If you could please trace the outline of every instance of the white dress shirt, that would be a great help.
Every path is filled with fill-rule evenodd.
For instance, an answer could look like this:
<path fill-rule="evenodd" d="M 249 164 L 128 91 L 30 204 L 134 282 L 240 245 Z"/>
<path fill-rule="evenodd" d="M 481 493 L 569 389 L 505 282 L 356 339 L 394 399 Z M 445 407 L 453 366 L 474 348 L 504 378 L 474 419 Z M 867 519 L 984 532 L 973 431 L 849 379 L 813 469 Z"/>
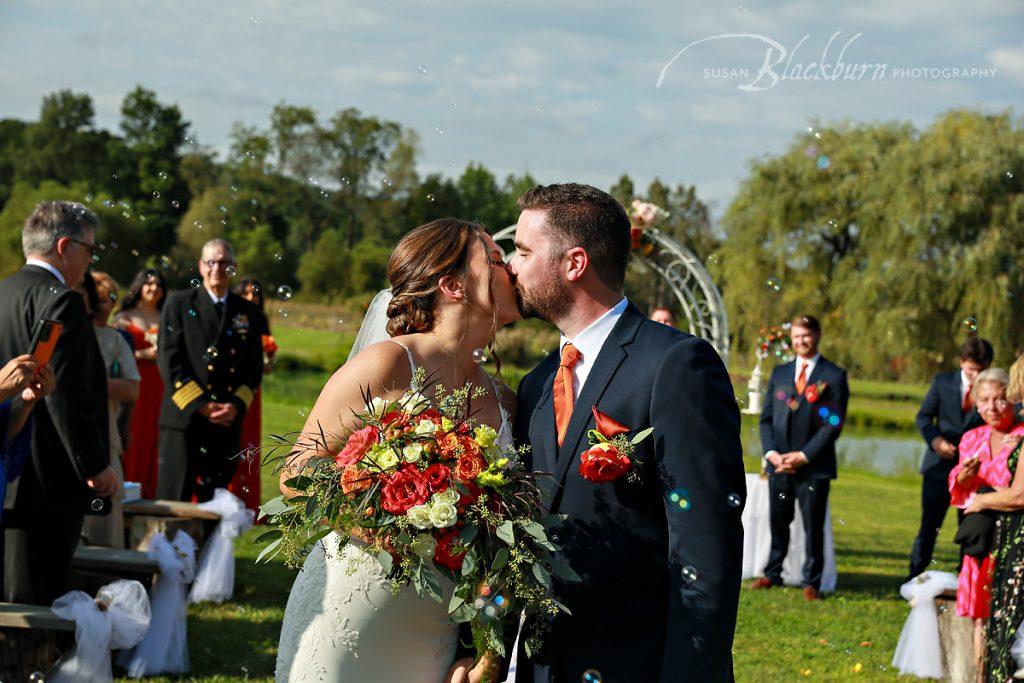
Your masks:
<path fill-rule="evenodd" d="M 206 290 L 210 297 L 212 301 L 215 305 L 218 303 L 226 303 L 227 293 L 223 296 L 219 297 L 213 292 L 208 289 Z"/>
<path fill-rule="evenodd" d="M 563 349 L 565 344 L 571 342 L 581 356 L 573 369 L 573 381 L 574 403 L 578 397 L 604 343 L 628 305 L 627 299 L 623 297 L 618 303 L 580 332 L 573 339 L 569 339 L 563 335 L 560 337 L 559 352 Z"/>
<path fill-rule="evenodd" d="M 960 390 L 961 406 L 963 405 L 967 395 L 970 387 L 972 383 L 968 378 L 963 370 L 961 370 L 960 377 Z"/>
<path fill-rule="evenodd" d="M 62 284 L 66 285 L 66 280 L 63 274 L 51 264 L 42 260 L 34 258 L 28 258 L 26 261 L 26 265 L 31 265 L 43 268 L 53 274 Z"/>
<path fill-rule="evenodd" d="M 811 375 L 817 363 L 821 357 L 820 353 L 815 353 L 815 355 L 809 359 L 797 357 L 794 369 L 794 386 L 800 375 L 801 368 L 806 365 L 805 383 L 809 385 Z M 763 456 L 766 461 L 772 454 L 778 454 L 778 451 L 770 450 Z M 802 450 L 798 452 L 806 458 L 806 454 Z M 775 397 L 769 397 L 770 401 Z"/>

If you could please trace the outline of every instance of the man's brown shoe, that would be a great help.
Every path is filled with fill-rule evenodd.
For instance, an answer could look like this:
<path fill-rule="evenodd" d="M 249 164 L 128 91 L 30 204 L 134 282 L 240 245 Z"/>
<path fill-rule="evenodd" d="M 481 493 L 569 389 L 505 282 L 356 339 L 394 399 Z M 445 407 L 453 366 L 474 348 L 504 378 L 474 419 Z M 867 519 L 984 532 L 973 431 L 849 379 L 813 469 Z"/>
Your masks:
<path fill-rule="evenodd" d="M 808 601 L 816 601 L 820 600 L 820 596 L 818 590 L 812 586 L 806 586 L 803 591 L 804 598 Z"/>
<path fill-rule="evenodd" d="M 768 589 L 773 587 L 773 585 L 769 579 L 765 577 L 759 577 L 750 585 L 750 589 L 755 590 L 759 590 Z"/>

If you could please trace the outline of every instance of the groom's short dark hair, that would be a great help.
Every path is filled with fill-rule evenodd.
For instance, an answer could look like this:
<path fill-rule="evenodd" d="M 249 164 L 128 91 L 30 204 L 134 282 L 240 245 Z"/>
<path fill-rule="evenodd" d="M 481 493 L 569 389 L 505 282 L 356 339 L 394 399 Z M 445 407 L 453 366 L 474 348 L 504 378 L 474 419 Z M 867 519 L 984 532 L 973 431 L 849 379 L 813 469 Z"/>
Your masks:
<path fill-rule="evenodd" d="M 610 195 L 592 186 L 574 183 L 536 186 L 518 198 L 519 210 L 546 210 L 546 222 L 564 250 L 578 246 L 585 249 L 599 279 L 611 289 L 621 290 L 630 252 L 630 223 L 624 208 Z"/>

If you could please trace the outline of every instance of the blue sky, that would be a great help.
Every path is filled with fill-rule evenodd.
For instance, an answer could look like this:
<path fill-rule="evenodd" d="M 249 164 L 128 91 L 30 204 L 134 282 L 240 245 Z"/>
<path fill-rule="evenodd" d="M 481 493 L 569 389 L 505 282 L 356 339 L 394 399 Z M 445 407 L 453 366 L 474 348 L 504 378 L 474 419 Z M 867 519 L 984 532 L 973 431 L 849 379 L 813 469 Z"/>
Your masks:
<path fill-rule="evenodd" d="M 613 5 L 596 1 L 381 3 L 283 1 L 229 2 L 4 2 L 0 9 L 0 117 L 36 118 L 42 95 L 65 87 L 91 94 L 100 127 L 116 128 L 122 96 L 139 83 L 179 105 L 201 143 L 224 151 L 233 122 L 266 126 L 271 108 L 280 101 L 315 107 L 323 120 L 348 105 L 418 130 L 421 136 L 420 170 L 457 175 L 469 161 L 481 162 L 500 175 L 529 171 L 541 182 L 576 180 L 607 187 L 624 171 L 643 184 L 656 176 L 670 183 L 693 183 L 718 216 L 725 209 L 751 159 L 781 151 L 812 120 L 908 120 L 921 127 L 952 106 L 1024 113 L 1024 3 L 1009 1 L 805 2 L 662 2 Z M 816 62 L 835 33 L 826 61 L 834 61 L 845 42 L 844 63 L 886 64 L 886 78 L 784 80 L 759 91 L 739 88 L 754 81 L 770 44 L 774 61 L 784 49 L 791 67 Z M 893 69 L 980 69 L 967 77 L 947 70 L 892 77 Z M 715 38 L 688 48 L 657 81 L 666 64 L 690 43 L 722 34 L 748 34 L 748 38 Z M 785 60 L 771 70 L 782 74 Z"/>

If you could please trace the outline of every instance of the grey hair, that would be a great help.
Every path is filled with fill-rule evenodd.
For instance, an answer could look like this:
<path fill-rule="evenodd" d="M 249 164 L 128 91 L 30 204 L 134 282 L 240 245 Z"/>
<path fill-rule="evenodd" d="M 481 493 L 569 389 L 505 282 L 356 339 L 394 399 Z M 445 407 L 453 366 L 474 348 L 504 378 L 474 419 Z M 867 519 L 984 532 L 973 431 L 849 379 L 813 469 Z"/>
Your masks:
<path fill-rule="evenodd" d="M 1001 368 L 988 368 L 977 375 L 973 383 L 972 397 L 976 399 L 979 387 L 984 383 L 998 384 L 1004 391 L 1010 385 L 1010 379 L 1009 374 Z"/>
<path fill-rule="evenodd" d="M 60 200 L 40 202 L 26 220 L 22 233 L 23 251 L 26 257 L 49 255 L 55 250 L 58 240 L 63 237 L 77 240 L 81 240 L 87 231 L 94 232 L 99 228 L 99 220 L 95 213 L 85 208 L 81 203 Z"/>
<path fill-rule="evenodd" d="M 222 248 L 232 260 L 235 260 L 235 254 L 233 249 L 229 242 L 221 238 L 213 238 L 202 245 L 200 257 L 208 250 L 218 246 Z"/>

